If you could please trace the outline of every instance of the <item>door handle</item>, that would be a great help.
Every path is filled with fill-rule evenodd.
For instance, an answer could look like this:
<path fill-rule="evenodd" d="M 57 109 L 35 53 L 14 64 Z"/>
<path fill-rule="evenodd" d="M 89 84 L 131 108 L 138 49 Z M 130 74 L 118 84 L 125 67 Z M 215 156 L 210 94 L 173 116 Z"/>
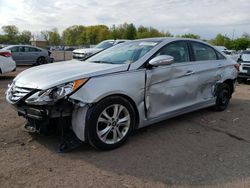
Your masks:
<path fill-rule="evenodd" d="M 185 74 L 185 76 L 188 76 L 194 74 L 194 72 L 192 71 L 187 71 Z"/>
<path fill-rule="evenodd" d="M 218 68 L 222 68 L 223 66 L 224 65 L 220 64 L 219 63 Z"/>

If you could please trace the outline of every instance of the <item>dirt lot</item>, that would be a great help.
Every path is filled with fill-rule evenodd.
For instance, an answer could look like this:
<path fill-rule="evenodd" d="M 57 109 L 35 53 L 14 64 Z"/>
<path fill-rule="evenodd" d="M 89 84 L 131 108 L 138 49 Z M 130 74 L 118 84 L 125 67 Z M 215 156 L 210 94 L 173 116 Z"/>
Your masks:
<path fill-rule="evenodd" d="M 16 73 L 0 76 L 0 148 L 0 187 L 115 187 L 236 187 L 250 187 L 250 84 L 242 84 L 237 86 L 237 90 L 227 111 L 218 113 L 207 109 L 202 110 L 171 119 L 137 131 L 122 148 L 107 152 L 98 151 L 89 146 L 85 145 L 70 153 L 60 154 L 55 151 L 59 140 L 55 136 L 45 137 L 33 137 L 21 129 L 25 119 L 18 117 L 15 111 L 5 102 L 4 93 L 8 84 Z M 28 67 L 21 67 L 16 72 L 20 72 Z"/>

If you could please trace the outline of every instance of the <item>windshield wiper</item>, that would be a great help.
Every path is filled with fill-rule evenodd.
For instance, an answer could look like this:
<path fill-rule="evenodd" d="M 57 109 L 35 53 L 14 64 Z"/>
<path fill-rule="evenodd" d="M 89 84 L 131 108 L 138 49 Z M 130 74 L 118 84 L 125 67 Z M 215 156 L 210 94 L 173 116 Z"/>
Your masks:
<path fill-rule="evenodd" d="M 116 63 L 105 61 L 91 61 L 95 63 L 99 63 L 112 64 L 116 64 Z"/>

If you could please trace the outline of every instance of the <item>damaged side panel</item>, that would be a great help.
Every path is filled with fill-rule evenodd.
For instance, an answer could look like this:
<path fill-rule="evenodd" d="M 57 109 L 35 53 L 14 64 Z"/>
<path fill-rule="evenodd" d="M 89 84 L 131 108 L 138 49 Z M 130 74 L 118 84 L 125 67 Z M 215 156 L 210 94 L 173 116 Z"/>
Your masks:
<path fill-rule="evenodd" d="M 89 106 L 101 100 L 106 97 L 113 95 L 123 95 L 129 98 L 134 101 L 135 105 L 136 106 L 141 120 L 145 120 L 144 96 L 145 82 L 145 69 L 140 69 L 142 70 L 129 71 L 122 73 L 111 74 L 103 76 L 91 78 L 85 85 L 74 94 L 70 96 L 69 100 L 76 104 L 76 108 L 74 110 L 72 118 L 72 126 L 74 131 L 79 139 L 83 141 L 85 140 L 84 134 L 86 114 Z"/>
<path fill-rule="evenodd" d="M 147 112 L 148 118 L 156 118 L 169 112 L 173 111 L 195 104 L 197 101 L 197 84 L 198 80 L 195 74 L 191 74 L 192 68 L 190 65 L 184 66 L 180 63 L 176 64 L 178 63 L 168 66 L 157 67 L 147 71 L 146 99 Z"/>

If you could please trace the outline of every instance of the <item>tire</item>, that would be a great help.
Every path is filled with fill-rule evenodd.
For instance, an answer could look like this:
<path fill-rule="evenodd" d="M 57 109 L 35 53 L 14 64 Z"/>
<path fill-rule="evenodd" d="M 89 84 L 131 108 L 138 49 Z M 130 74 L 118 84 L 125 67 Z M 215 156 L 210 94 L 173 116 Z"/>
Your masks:
<path fill-rule="evenodd" d="M 121 97 L 117 96 L 113 96 L 104 99 L 91 107 L 87 112 L 86 125 L 86 136 L 88 140 L 89 144 L 93 146 L 98 149 L 105 150 L 111 150 L 116 148 L 122 145 L 133 131 L 135 126 L 135 113 L 133 108 L 129 101 Z M 117 116 L 114 115 L 116 110 L 117 114 L 116 112 Z M 110 118 L 113 116 L 114 118 Z"/>
<path fill-rule="evenodd" d="M 224 111 L 227 107 L 230 101 L 231 95 L 231 93 L 229 85 L 225 83 L 223 83 L 218 86 L 218 87 L 216 99 L 216 105 L 213 107 L 215 111 Z"/>
<path fill-rule="evenodd" d="M 48 63 L 47 62 L 46 58 L 44 57 L 39 57 L 37 60 L 35 65 L 40 65 Z"/>

